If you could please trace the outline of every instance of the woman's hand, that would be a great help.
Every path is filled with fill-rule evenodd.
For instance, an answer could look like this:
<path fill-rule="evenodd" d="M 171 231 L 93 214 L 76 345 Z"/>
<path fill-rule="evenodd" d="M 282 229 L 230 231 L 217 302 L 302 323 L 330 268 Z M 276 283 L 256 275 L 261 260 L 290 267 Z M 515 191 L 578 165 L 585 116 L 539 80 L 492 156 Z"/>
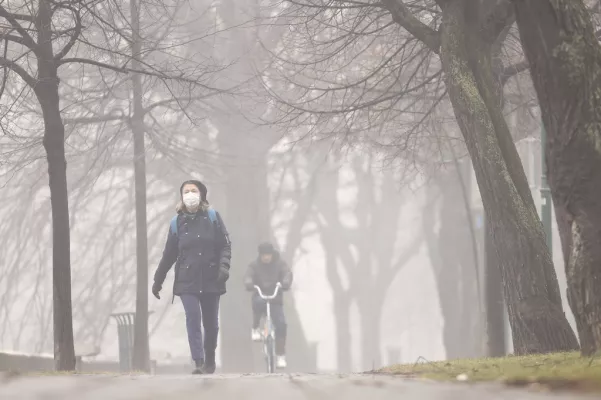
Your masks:
<path fill-rule="evenodd" d="M 155 282 L 152 287 L 152 294 L 158 299 L 160 299 L 160 295 L 159 294 L 162 288 L 162 285 L 161 285 L 156 282 Z"/>
<path fill-rule="evenodd" d="M 229 279 L 229 270 L 226 266 L 222 265 L 219 267 L 218 276 L 218 281 L 224 283 Z"/>

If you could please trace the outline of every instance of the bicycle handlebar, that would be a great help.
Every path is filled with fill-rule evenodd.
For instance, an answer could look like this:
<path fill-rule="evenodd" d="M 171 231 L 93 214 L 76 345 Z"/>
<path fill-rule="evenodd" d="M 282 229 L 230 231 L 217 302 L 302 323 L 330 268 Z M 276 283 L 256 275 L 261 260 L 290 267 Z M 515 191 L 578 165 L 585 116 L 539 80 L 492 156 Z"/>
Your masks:
<path fill-rule="evenodd" d="M 276 286 L 276 288 L 272 296 L 265 296 L 262 292 L 260 287 L 256 285 L 254 285 L 255 290 L 258 292 L 259 296 L 260 297 L 264 300 L 272 300 L 276 297 L 277 297 L 279 290 L 282 286 L 280 282 L 278 282 Z"/>

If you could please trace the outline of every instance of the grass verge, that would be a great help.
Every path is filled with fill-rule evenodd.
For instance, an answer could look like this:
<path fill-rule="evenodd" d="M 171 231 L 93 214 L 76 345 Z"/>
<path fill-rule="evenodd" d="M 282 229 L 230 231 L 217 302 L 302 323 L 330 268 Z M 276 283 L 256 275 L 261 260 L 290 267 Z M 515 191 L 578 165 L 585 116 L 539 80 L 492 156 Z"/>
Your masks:
<path fill-rule="evenodd" d="M 436 362 L 429 362 L 421 360 L 411 365 L 395 365 L 379 370 L 379 373 L 398 375 L 423 377 L 428 379 L 449 381 L 454 380 L 462 380 L 475 382 L 492 381 L 501 381 L 511 385 L 520 386 L 526 386 L 535 385 L 549 389 L 583 390 L 588 391 L 601 391 L 601 355 L 594 358 L 582 358 L 579 353 L 559 353 L 553 354 L 522 356 L 510 356 L 499 358 L 470 359 Z"/>

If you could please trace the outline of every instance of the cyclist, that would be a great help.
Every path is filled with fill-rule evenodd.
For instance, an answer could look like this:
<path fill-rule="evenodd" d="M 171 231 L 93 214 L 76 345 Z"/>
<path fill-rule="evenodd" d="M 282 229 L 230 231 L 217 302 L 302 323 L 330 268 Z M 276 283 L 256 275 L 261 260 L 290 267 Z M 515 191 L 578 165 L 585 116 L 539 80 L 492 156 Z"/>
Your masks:
<path fill-rule="evenodd" d="M 175 279 L 173 291 L 174 296 L 179 296 L 184 307 L 189 344 L 192 358 L 197 365 L 192 374 L 211 374 L 215 372 L 215 356 L 219 327 L 218 319 L 220 296 L 226 293 L 226 282 L 229 277 L 231 253 L 231 243 L 224 223 L 218 212 L 211 208 L 207 200 L 207 188 L 202 182 L 195 180 L 187 180 L 180 187 L 181 201 L 177 208 L 177 214 L 172 220 L 162 258 L 156 271 L 152 288 L 153 295 L 160 300 L 160 292 L 168 271 L 175 265 Z M 204 344 L 201 328 L 201 319 L 204 330 Z"/>
<path fill-rule="evenodd" d="M 252 303 L 253 321 L 251 336 L 253 341 L 261 341 L 261 335 L 259 328 L 261 317 L 265 315 L 266 311 L 266 302 L 260 298 L 254 286 L 258 286 L 264 294 L 270 294 L 274 293 L 278 282 L 281 283 L 281 289 L 285 291 L 289 289 L 292 283 L 293 275 L 291 270 L 285 261 L 281 259 L 279 253 L 271 243 L 264 243 L 258 246 L 259 257 L 248 266 L 244 282 L 247 290 L 254 291 L 251 302 Z M 285 351 L 287 328 L 283 304 L 283 295 L 280 290 L 277 297 L 271 301 L 271 314 L 275 331 L 276 368 L 285 368 L 287 365 Z"/>

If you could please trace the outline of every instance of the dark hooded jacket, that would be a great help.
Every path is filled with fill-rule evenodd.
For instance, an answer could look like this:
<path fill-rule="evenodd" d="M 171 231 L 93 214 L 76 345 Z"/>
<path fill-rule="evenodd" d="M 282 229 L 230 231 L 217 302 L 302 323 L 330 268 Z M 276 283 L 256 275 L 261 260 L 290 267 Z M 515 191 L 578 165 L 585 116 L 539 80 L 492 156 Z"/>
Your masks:
<path fill-rule="evenodd" d="M 266 264 L 260 260 L 260 256 L 248 266 L 246 273 L 244 282 L 247 289 L 254 291 L 253 296 L 258 297 L 258 293 L 254 289 L 254 284 L 260 287 L 264 295 L 272 295 L 278 282 L 282 283 L 282 288 L 276 298 L 271 302 L 283 304 L 283 296 L 282 292 L 289 289 L 293 280 L 293 273 L 285 261 L 281 259 L 278 252 L 274 250 L 272 259 L 270 263 Z"/>
<path fill-rule="evenodd" d="M 223 267 L 229 271 L 231 255 L 231 244 L 227 230 L 220 215 L 216 212 L 217 220 L 214 224 L 210 219 L 206 210 L 201 210 L 194 214 L 179 212 L 177 220 L 177 234 L 169 230 L 163 255 L 154 277 L 155 283 L 162 286 L 168 272 L 175 262 L 175 279 L 173 291 L 174 295 L 204 292 L 222 294 L 226 292 L 226 279 L 219 279 L 219 268 Z"/>

